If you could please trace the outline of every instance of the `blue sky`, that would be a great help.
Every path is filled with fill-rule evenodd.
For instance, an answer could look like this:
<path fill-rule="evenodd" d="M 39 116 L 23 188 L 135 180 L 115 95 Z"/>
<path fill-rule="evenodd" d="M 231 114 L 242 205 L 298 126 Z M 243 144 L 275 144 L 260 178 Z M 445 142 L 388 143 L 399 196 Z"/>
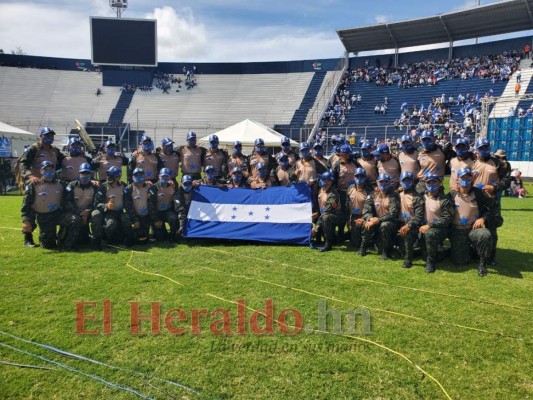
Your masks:
<path fill-rule="evenodd" d="M 158 49 L 159 61 L 223 62 L 291 60 L 340 57 L 344 50 L 337 36 L 336 29 L 345 28 L 424 17 L 474 7 L 478 0 L 449 0 L 445 2 L 413 0 L 408 2 L 384 0 L 361 1 L 319 0 L 273 0 L 267 1 L 247 0 L 128 0 L 129 8 L 123 14 L 123 18 L 154 18 L 158 20 Z M 90 58 L 89 16 L 114 16 L 107 0 L 37 0 L 26 2 L 0 1 L 0 49 L 7 53 L 19 47 L 25 52 L 32 55 L 81 58 Z M 497 1 L 481 0 L 483 6 Z"/>

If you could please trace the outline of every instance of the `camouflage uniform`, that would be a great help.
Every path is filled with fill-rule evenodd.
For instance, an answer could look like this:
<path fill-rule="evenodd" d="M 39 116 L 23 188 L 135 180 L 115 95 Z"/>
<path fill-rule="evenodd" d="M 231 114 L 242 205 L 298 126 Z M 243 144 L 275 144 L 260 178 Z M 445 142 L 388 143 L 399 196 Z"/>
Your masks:
<path fill-rule="evenodd" d="M 348 187 L 346 199 L 346 209 L 349 210 L 350 214 L 349 220 L 347 220 L 347 224 L 350 228 L 350 242 L 355 249 L 359 249 L 361 245 L 364 228 L 364 222 L 361 226 L 356 226 L 356 221 L 363 218 L 363 210 L 366 199 L 370 193 L 372 193 L 373 189 L 367 181 L 361 189 L 355 184 L 353 184 Z"/>
<path fill-rule="evenodd" d="M 157 213 L 157 217 L 156 221 L 160 221 L 163 223 L 161 228 L 156 228 L 154 224 L 153 229 L 155 240 L 163 240 L 167 238 L 172 241 L 176 240 L 176 235 L 179 223 L 177 214 L 174 208 L 174 200 L 176 192 L 176 187 L 172 180 L 171 184 L 164 185 L 159 181 L 153 187 L 157 199 L 156 203 Z M 169 223 L 169 233 L 167 237 L 167 231 L 165 227 L 165 223 Z"/>
<path fill-rule="evenodd" d="M 94 209 L 94 198 L 98 187 L 91 182 L 87 185 L 83 185 L 77 180 L 69 183 L 66 187 L 65 196 L 66 194 L 66 209 L 74 214 L 79 216 L 79 224 L 72 226 L 72 232 L 68 232 L 69 235 L 74 235 L 79 243 L 87 243 L 89 240 L 89 229 L 90 217 Z M 84 220 L 81 214 L 88 211 L 88 217 Z"/>
<path fill-rule="evenodd" d="M 157 191 L 154 185 L 150 185 L 146 183 L 139 185 L 132 183 L 125 188 L 124 193 L 124 208 L 129 217 L 131 224 L 139 223 L 139 228 L 132 228 L 133 237 L 135 241 L 141 242 L 145 242 L 148 240 L 150 227 L 157 221 Z"/>
<path fill-rule="evenodd" d="M 479 256 L 483 261 L 487 260 L 491 257 L 493 244 L 493 239 L 490 231 L 486 227 L 475 229 L 472 227 L 475 221 L 480 218 L 484 220 L 487 227 L 491 222 L 495 200 L 485 192 L 475 187 L 471 187 L 468 195 L 462 195 L 457 191 L 451 191 L 450 195 L 455 207 L 455 213 L 450 230 L 451 252 L 451 259 L 454 264 L 459 265 L 468 264 L 471 260 L 471 245 L 474 247 Z"/>
<path fill-rule="evenodd" d="M 408 190 L 402 189 L 400 193 L 400 212 L 399 217 L 400 223 L 400 227 L 405 225 L 409 226 L 409 230 L 405 236 L 398 235 L 398 240 L 405 260 L 404 267 L 408 267 L 412 261 L 413 257 L 413 246 L 418 237 L 418 231 L 424 219 L 424 197 L 417 193 L 413 185 L 413 188 Z"/>
<path fill-rule="evenodd" d="M 193 192 L 186 192 L 181 185 L 175 193 L 174 202 L 174 208 L 178 216 L 179 223 L 178 232 L 177 232 L 179 236 L 183 236 L 186 224 L 186 220 L 190 205 L 192 201 Z"/>
<path fill-rule="evenodd" d="M 56 179 L 37 184 L 29 183 L 26 185 L 21 212 L 22 216 L 22 221 L 30 221 L 32 228 L 32 232 L 36 228 L 36 224 L 40 227 L 39 240 L 42 247 L 48 249 L 55 248 L 58 243 L 66 249 L 71 250 L 77 237 L 67 234 L 73 227 L 79 224 L 79 218 L 76 214 L 64 210 L 64 186 Z M 57 225 L 60 227 L 59 233 L 56 234 Z"/>
<path fill-rule="evenodd" d="M 331 186 L 327 192 L 324 188 L 320 189 L 318 194 L 319 216 L 316 223 L 316 231 L 323 234 L 326 242 L 325 247 L 331 246 L 335 240 L 335 227 L 344 222 L 344 218 L 341 206 L 339 192 Z"/>
<path fill-rule="evenodd" d="M 425 243 L 425 251 L 428 259 L 435 263 L 438 255 L 438 248 L 443 242 L 447 236 L 449 231 L 449 226 L 451 222 L 454 211 L 453 208 L 453 204 L 448 195 L 444 194 L 442 186 L 435 198 L 428 193 L 425 193 L 424 198 L 425 207 L 424 224 L 429 225 L 429 229 L 422 235 Z"/>
<path fill-rule="evenodd" d="M 106 182 L 102 183 L 95 194 L 94 203 L 94 210 L 91 215 L 93 235 L 97 245 L 101 244 L 104 238 L 110 242 L 119 243 L 124 242 L 128 245 L 132 244 L 132 239 L 131 222 L 129 216 L 123 212 L 124 206 L 124 194 L 125 186 L 123 182 L 120 181 L 112 183 Z M 108 207 L 112 203 L 112 208 Z"/>
<path fill-rule="evenodd" d="M 369 229 L 364 229 L 363 233 L 363 237 L 361 245 L 362 256 L 372 242 L 376 234 L 378 234 L 378 244 L 382 253 L 389 254 L 392 248 L 398 224 L 398 217 L 400 209 L 400 200 L 397 192 L 390 187 L 386 192 L 382 193 L 377 189 L 368 196 L 364 204 L 363 213 L 363 218 L 367 221 L 374 217 L 379 218 L 379 224 L 373 226 Z"/>

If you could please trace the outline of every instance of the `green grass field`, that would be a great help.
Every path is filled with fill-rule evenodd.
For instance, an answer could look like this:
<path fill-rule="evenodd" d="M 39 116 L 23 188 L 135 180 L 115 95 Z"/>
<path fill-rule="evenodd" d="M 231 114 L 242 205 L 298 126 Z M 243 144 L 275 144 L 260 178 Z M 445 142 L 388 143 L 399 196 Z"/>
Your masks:
<path fill-rule="evenodd" d="M 498 262 L 486 278 L 478 278 L 474 264 L 456 268 L 448 262 L 441 263 L 435 275 L 426 274 L 421 259 L 409 270 L 401 269 L 401 259 L 381 261 L 375 253 L 363 258 L 342 246 L 326 254 L 304 247 L 209 241 L 196 241 L 175 245 L 152 245 L 123 249 L 106 247 L 100 254 L 85 248 L 74 254 L 22 247 L 20 228 L 20 195 L 0 196 L 3 215 L 0 230 L 2 306 L 0 310 L 0 399 L 131 399 L 141 397 L 163 399 L 317 399 L 533 399 L 533 199 L 503 199 L 504 226 L 500 230 Z M 160 311 L 160 334 L 151 333 L 150 319 L 140 321 L 140 334 L 130 333 L 131 302 L 140 303 L 140 313 L 150 314 L 150 302 L 158 302 Z M 269 298 L 273 301 L 274 333 L 260 336 L 252 331 L 252 310 L 264 309 Z M 336 309 L 346 318 L 350 309 L 370 313 L 370 333 L 359 316 L 355 317 L 355 332 L 347 333 L 348 319 L 343 318 L 342 332 L 333 334 Z M 84 330 L 99 330 L 98 334 L 76 334 L 76 302 L 96 302 L 96 308 L 85 306 L 85 315 L 95 314 L 95 320 L 85 319 Z M 285 334 L 295 322 L 287 308 L 297 310 L 308 328 L 297 334 Z M 318 311 L 325 303 L 330 312 L 326 332 L 319 332 Z M 246 307 L 244 334 L 238 334 L 238 300 L 244 300 Z M 52 351 L 36 342 L 105 363 L 99 364 Z M 109 334 L 104 333 L 104 300 L 111 301 Z M 223 329 L 222 316 L 229 318 L 224 328 L 232 330 L 230 335 L 212 333 L 210 329 Z M 166 321 L 165 314 L 173 309 L 184 309 L 183 315 L 173 311 L 174 321 Z M 173 329 L 182 328 L 183 334 L 171 334 L 165 322 Z M 265 316 L 258 316 L 258 327 L 265 327 Z M 12 364 L 47 367 L 40 369 L 17 366 Z"/>

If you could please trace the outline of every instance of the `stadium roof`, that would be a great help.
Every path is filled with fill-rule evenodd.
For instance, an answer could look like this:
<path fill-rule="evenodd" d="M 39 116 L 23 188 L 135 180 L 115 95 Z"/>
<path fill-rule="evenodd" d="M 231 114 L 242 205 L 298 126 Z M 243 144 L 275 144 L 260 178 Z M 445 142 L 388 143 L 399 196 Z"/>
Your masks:
<path fill-rule="evenodd" d="M 338 35 L 347 51 L 355 53 L 362 51 L 391 49 L 448 42 L 533 29 L 533 0 L 509 0 L 493 4 L 476 7 L 466 10 L 438 15 L 430 17 L 363 27 L 337 30 Z"/>

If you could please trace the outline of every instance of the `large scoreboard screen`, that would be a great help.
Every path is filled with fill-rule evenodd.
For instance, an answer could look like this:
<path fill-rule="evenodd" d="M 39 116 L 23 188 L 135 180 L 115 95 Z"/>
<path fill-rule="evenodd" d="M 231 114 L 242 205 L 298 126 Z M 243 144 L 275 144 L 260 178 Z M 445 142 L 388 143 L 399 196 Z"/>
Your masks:
<path fill-rule="evenodd" d="M 92 64 L 99 65 L 144 66 L 157 66 L 157 20 L 113 18 L 98 17 L 90 17 L 91 39 L 91 58 Z"/>

